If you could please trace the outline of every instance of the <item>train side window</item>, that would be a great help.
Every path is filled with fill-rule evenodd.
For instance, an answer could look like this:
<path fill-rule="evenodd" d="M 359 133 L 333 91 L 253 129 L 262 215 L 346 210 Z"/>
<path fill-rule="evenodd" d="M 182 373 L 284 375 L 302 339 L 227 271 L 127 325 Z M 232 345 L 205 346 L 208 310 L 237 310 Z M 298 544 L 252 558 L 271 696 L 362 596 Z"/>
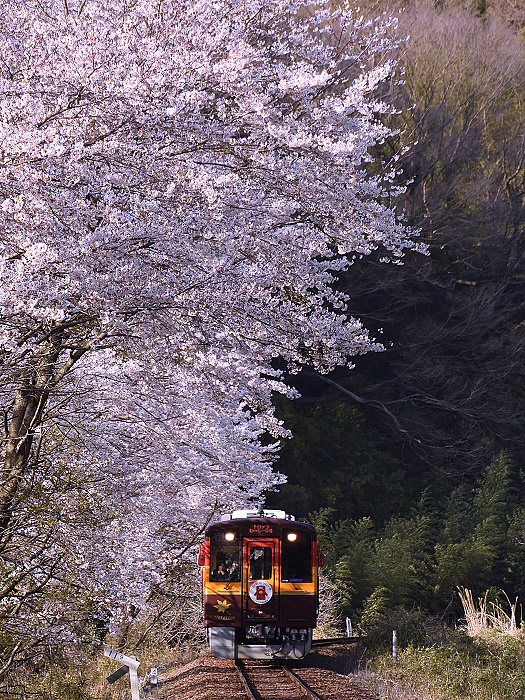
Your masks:
<path fill-rule="evenodd" d="M 226 581 L 241 581 L 240 554 L 240 539 L 239 534 L 236 528 L 232 528 L 227 531 L 217 531 L 212 533 L 210 537 L 210 567 L 209 580 L 213 582 Z"/>
<path fill-rule="evenodd" d="M 263 579 L 271 579 L 272 575 L 272 547 L 255 546 L 251 546 L 249 555 L 250 567 L 249 576 L 251 580 Z"/>
<path fill-rule="evenodd" d="M 291 529 L 283 529 L 282 538 L 281 580 L 285 582 L 312 582 L 312 540 L 311 535 L 307 532 L 303 532 Z"/>

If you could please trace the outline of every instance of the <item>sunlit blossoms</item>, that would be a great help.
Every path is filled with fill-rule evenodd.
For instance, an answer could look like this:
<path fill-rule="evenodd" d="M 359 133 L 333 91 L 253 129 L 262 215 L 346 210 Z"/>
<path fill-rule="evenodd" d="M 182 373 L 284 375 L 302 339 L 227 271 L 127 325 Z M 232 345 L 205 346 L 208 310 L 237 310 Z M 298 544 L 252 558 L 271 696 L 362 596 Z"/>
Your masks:
<path fill-rule="evenodd" d="M 128 584 L 136 596 L 158 572 L 167 542 L 172 553 L 180 546 L 176 534 L 181 522 L 199 526 L 212 508 L 241 504 L 278 480 L 270 466 L 284 429 L 273 415 L 271 392 L 289 392 L 272 362 L 279 356 L 293 372 L 306 362 L 324 371 L 377 347 L 358 320 L 345 317 L 345 297 L 333 289 L 334 276 L 358 256 L 380 248 L 395 261 L 414 243 L 386 203 L 393 173 L 387 164 L 377 177 L 366 173 L 369 148 L 389 135 L 379 118 L 389 108 L 374 98 L 374 89 L 391 74 L 384 26 L 368 27 L 344 8 L 333 11 L 312 1 L 263 0 L 205 2 L 93 0 L 0 0 L 3 21 L 0 30 L 0 333 L 1 401 L 5 417 L 4 474 L 0 497 L 0 526 L 8 530 L 20 506 L 21 488 L 30 499 L 45 447 L 85 476 L 90 500 L 112 523 L 102 539 L 68 536 L 86 575 L 107 583 L 124 598 Z"/>

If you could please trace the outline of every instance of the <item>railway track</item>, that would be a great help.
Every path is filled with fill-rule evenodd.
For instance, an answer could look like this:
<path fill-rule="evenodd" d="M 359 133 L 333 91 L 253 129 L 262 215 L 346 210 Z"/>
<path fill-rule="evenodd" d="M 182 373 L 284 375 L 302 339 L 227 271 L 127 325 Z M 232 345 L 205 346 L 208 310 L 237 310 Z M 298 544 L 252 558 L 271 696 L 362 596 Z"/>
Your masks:
<path fill-rule="evenodd" d="M 283 664 L 275 661 L 271 662 L 249 662 L 249 665 L 239 661 L 235 666 L 250 700 L 323 700 L 323 698 L 311 689 L 293 672 Z"/>
<path fill-rule="evenodd" d="M 355 644 L 360 641 L 361 637 L 357 636 L 351 636 L 349 637 L 330 638 L 322 639 L 314 639 L 312 642 L 312 648 L 317 648 L 336 645 L 344 645 Z"/>

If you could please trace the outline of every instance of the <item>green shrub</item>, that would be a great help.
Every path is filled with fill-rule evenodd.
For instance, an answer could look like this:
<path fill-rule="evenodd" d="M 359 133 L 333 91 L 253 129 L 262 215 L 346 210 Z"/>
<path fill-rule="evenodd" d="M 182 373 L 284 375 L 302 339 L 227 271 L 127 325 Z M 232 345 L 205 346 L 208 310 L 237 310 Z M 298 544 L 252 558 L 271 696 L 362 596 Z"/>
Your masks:
<path fill-rule="evenodd" d="M 401 607 L 388 608 L 388 589 L 377 589 L 367 601 L 359 626 L 361 633 L 366 635 L 365 642 L 368 651 L 367 656 L 379 652 L 390 652 L 392 647 L 393 630 L 397 630 L 400 647 L 433 645 L 445 642 L 449 636 L 449 632 L 437 619 L 430 617 L 423 611 L 419 609 L 407 610 Z"/>
<path fill-rule="evenodd" d="M 404 645 L 400 634 L 400 646 L 397 662 L 393 662 L 391 655 L 386 652 L 368 661 L 366 682 L 382 698 L 397 700 L 412 698 L 431 698 L 435 700 L 506 700 L 525 697 L 525 638 L 523 634 L 511 635 L 490 635 L 486 637 L 473 639 L 461 631 L 448 631 L 448 642 L 428 646 Z"/>

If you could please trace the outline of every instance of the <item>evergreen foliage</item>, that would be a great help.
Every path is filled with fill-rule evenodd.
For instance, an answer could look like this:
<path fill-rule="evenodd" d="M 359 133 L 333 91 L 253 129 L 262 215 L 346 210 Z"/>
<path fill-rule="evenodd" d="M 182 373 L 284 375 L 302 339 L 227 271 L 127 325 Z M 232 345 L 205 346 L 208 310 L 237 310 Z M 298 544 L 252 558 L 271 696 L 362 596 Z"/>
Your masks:
<path fill-rule="evenodd" d="M 335 510 L 325 509 L 312 514 L 308 517 L 318 530 L 319 540 L 325 553 L 326 571 L 339 591 L 341 611 L 355 620 L 366 630 L 381 612 L 404 608 L 408 610 L 423 610 L 447 620 L 449 615 L 458 620 L 462 610 L 457 594 L 458 587 L 465 587 L 473 590 L 475 596 L 482 596 L 487 589 L 506 591 L 512 597 L 525 598 L 523 550 L 525 535 L 525 482 L 516 469 L 516 463 L 508 453 L 501 453 L 495 457 L 482 476 L 471 485 L 460 484 L 447 495 L 440 494 L 438 498 L 426 488 L 417 504 L 405 516 L 397 515 L 376 526 L 371 518 L 335 520 Z"/>

